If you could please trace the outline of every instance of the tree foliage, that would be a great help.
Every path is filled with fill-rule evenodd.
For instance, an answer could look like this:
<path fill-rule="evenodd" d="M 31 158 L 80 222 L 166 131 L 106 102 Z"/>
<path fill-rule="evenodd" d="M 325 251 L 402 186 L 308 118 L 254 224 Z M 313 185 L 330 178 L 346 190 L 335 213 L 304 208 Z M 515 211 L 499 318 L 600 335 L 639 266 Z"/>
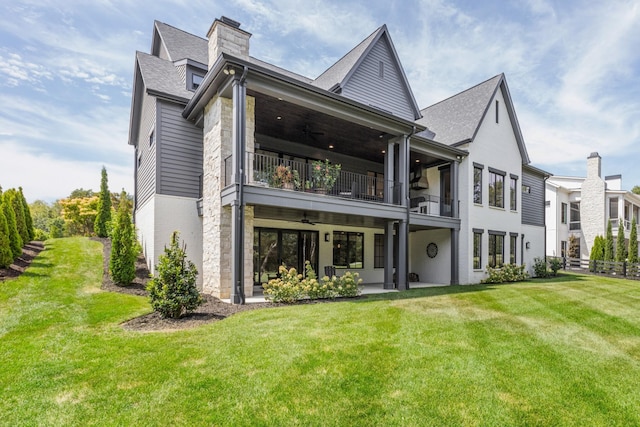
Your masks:
<path fill-rule="evenodd" d="M 629 245 L 628 255 L 630 263 L 638 263 L 638 247 L 637 226 L 635 218 L 634 216 L 632 219 L 630 232 Z"/>
<path fill-rule="evenodd" d="M 607 230 L 605 240 L 604 261 L 614 261 L 614 246 L 611 220 L 608 220 Z"/>
<path fill-rule="evenodd" d="M 135 277 L 136 243 L 134 229 L 127 204 L 121 203 L 116 215 L 115 224 L 112 232 L 110 264 L 109 268 L 112 279 L 116 284 L 126 285 L 131 283 Z M 126 194 L 123 189 L 122 197 L 126 199 Z"/>
<path fill-rule="evenodd" d="M 604 260 L 605 240 L 603 236 L 599 235 L 595 237 L 593 245 L 591 251 L 590 256 L 590 260 L 600 260 L 600 261 Z"/>
<path fill-rule="evenodd" d="M 70 235 L 78 235 L 89 236 L 93 232 L 95 220 L 97 214 L 98 200 L 97 196 L 62 199 L 58 201 L 62 207 L 62 218 L 64 219 L 66 228 Z"/>
<path fill-rule="evenodd" d="M 19 187 L 18 191 L 22 204 L 24 211 L 25 223 L 28 236 L 28 241 L 34 240 L 35 233 L 33 225 L 32 213 L 31 215 L 29 204 L 28 204 L 23 192 L 22 187 Z"/>
<path fill-rule="evenodd" d="M 639 194 L 640 196 L 640 185 L 637 185 L 633 187 L 631 191 L 636 194 Z"/>
<path fill-rule="evenodd" d="M 95 220 L 94 229 L 97 236 L 103 238 L 108 236 L 109 228 L 111 220 L 111 195 L 108 188 L 108 178 L 106 168 L 103 166 L 101 173 L 101 184 L 98 204 L 97 209 L 97 215 Z"/>
<path fill-rule="evenodd" d="M 25 216 L 25 208 L 22 202 L 22 198 L 17 190 L 13 189 L 8 189 L 4 194 L 5 200 L 8 200 L 8 202 L 13 209 L 15 218 L 17 231 L 20 236 L 21 243 L 20 248 L 24 244 L 30 241 L 30 237 L 27 228 Z"/>
<path fill-rule="evenodd" d="M 2 205 L 3 212 L 7 222 L 9 240 L 13 258 L 19 257 L 22 253 L 23 242 L 17 227 L 16 216 L 11 198 L 10 193 L 6 192 L 1 196 L 3 200 Z"/>
<path fill-rule="evenodd" d="M 186 246 L 180 247 L 179 234 L 176 230 L 172 235 L 170 247 L 164 249 L 164 254 L 159 257 L 159 263 L 156 267 L 156 273 L 147 285 L 151 304 L 154 310 L 160 313 L 163 317 L 178 318 L 184 314 L 193 311 L 202 303 L 202 299 L 196 287 L 197 270 L 194 264 L 186 258 Z"/>
<path fill-rule="evenodd" d="M 579 258 L 581 257 L 580 252 L 580 241 L 578 237 L 577 237 L 573 234 L 571 234 L 568 239 L 569 245 L 568 252 L 568 256 L 571 258 Z"/>
<path fill-rule="evenodd" d="M 14 259 L 9 238 L 9 230 L 6 218 L 4 213 L 4 209 L 2 209 L 2 197 L 0 193 L 0 268 L 4 268 L 10 265 Z"/>
<path fill-rule="evenodd" d="M 616 245 L 615 260 L 618 262 L 622 262 L 626 260 L 627 254 L 627 247 L 625 238 L 625 234 L 624 227 L 622 219 L 619 219 L 618 224 L 618 232 L 616 241 Z"/>

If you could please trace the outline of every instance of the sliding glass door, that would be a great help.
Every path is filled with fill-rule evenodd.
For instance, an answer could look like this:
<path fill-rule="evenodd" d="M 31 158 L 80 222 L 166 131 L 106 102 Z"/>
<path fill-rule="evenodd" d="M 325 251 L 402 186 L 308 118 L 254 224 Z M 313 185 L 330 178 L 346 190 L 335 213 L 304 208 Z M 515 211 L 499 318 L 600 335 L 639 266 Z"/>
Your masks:
<path fill-rule="evenodd" d="M 288 268 L 295 267 L 299 273 L 304 274 L 305 261 L 309 261 L 316 272 L 318 267 L 318 232 L 314 231 L 255 228 L 254 233 L 254 284 L 259 285 L 277 277 L 279 266 L 283 264 Z"/>

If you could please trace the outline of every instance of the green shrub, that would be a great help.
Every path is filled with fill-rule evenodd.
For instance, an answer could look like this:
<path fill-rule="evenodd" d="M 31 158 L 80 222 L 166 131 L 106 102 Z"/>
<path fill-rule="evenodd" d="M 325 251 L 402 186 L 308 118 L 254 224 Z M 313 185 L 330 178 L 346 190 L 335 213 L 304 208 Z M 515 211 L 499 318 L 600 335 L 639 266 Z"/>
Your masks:
<path fill-rule="evenodd" d="M 335 276 L 331 277 L 325 276 L 319 281 L 309 261 L 306 261 L 305 265 L 306 277 L 298 273 L 295 268 L 288 269 L 285 265 L 279 266 L 279 271 L 280 277 L 271 280 L 263 286 L 266 299 L 275 302 L 290 303 L 304 299 L 311 299 L 311 300 L 341 297 L 354 297 L 360 295 L 361 290 L 358 285 L 362 282 L 358 273 L 345 272 L 344 276 L 338 277 Z"/>
<path fill-rule="evenodd" d="M 504 264 L 499 268 L 487 266 L 487 278 L 482 281 L 482 283 L 502 283 L 523 281 L 528 278 L 528 274 L 525 270 L 525 265 Z"/>
<path fill-rule="evenodd" d="M 136 240 L 133 226 L 128 207 L 123 202 L 120 207 L 116 215 L 116 219 L 114 228 L 112 232 L 111 247 L 111 252 L 109 268 L 112 279 L 115 283 L 126 285 L 131 283 L 135 277 L 135 263 L 137 254 L 136 250 Z M 123 190 L 122 194 L 126 197 L 126 193 Z"/>
<path fill-rule="evenodd" d="M 533 268 L 535 277 L 542 278 L 544 278 L 549 277 L 549 273 L 547 269 L 547 264 L 545 259 L 544 258 L 536 257 L 534 260 Z"/>
<path fill-rule="evenodd" d="M 14 257 L 12 252 L 9 237 L 9 230 L 7 222 L 4 214 L 4 210 L 1 208 L 2 202 L 2 198 L 0 194 L 0 268 L 4 268 L 9 266 L 13 261 Z"/>
<path fill-rule="evenodd" d="M 558 271 L 562 268 L 563 263 L 562 259 L 557 257 L 554 257 L 550 259 L 549 263 L 549 267 L 551 271 L 552 276 L 557 276 Z"/>
<path fill-rule="evenodd" d="M 20 256 L 22 252 L 23 241 L 18 231 L 15 212 L 8 194 L 4 192 L 3 197 L 2 208 L 7 222 L 9 241 L 12 253 L 14 259 Z"/>
<path fill-rule="evenodd" d="M 180 247 L 179 240 L 179 234 L 176 230 L 171 237 L 171 243 L 169 248 L 165 247 L 164 254 L 159 256 L 159 263 L 156 267 L 156 273 L 147 285 L 151 305 L 154 310 L 160 313 L 162 317 L 177 318 L 196 309 L 203 301 L 196 287 L 197 270 L 194 264 L 186 258 L 186 246 Z"/>
<path fill-rule="evenodd" d="M 45 240 L 49 239 L 49 234 L 45 231 L 41 229 L 37 228 L 35 229 L 34 230 L 34 236 L 33 240 L 38 241 L 45 241 Z"/>

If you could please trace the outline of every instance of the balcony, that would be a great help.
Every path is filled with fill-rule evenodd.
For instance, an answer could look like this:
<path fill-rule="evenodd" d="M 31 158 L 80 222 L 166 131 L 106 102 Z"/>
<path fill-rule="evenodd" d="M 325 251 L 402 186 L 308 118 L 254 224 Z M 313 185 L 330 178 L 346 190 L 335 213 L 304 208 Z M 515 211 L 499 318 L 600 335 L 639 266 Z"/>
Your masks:
<path fill-rule="evenodd" d="M 325 162 L 316 162 L 308 163 L 283 159 L 273 156 L 251 153 L 247 153 L 246 165 L 253 165 L 247 168 L 246 185 L 281 189 L 286 191 L 305 192 L 331 197 L 347 198 L 362 201 L 393 204 L 400 204 L 402 192 L 400 182 L 385 180 L 379 177 L 361 174 L 344 170 L 340 165 L 332 165 Z M 224 186 L 232 184 L 232 156 L 225 158 L 224 167 Z"/>

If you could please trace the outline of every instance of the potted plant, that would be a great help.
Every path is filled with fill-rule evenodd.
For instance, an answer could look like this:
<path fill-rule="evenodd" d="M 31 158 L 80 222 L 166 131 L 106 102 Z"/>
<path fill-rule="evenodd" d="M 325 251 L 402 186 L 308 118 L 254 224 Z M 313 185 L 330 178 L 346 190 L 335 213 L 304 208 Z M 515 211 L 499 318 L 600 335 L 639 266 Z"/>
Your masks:
<path fill-rule="evenodd" d="M 314 161 L 312 164 L 312 183 L 317 192 L 325 194 L 332 189 L 336 182 L 340 173 L 341 168 L 341 164 L 331 164 L 327 158 L 325 161 Z"/>
<path fill-rule="evenodd" d="M 274 187 L 278 187 L 289 190 L 294 190 L 294 181 L 295 175 L 290 166 L 285 166 L 281 164 L 276 167 L 276 168 L 272 176 L 272 184 Z"/>

